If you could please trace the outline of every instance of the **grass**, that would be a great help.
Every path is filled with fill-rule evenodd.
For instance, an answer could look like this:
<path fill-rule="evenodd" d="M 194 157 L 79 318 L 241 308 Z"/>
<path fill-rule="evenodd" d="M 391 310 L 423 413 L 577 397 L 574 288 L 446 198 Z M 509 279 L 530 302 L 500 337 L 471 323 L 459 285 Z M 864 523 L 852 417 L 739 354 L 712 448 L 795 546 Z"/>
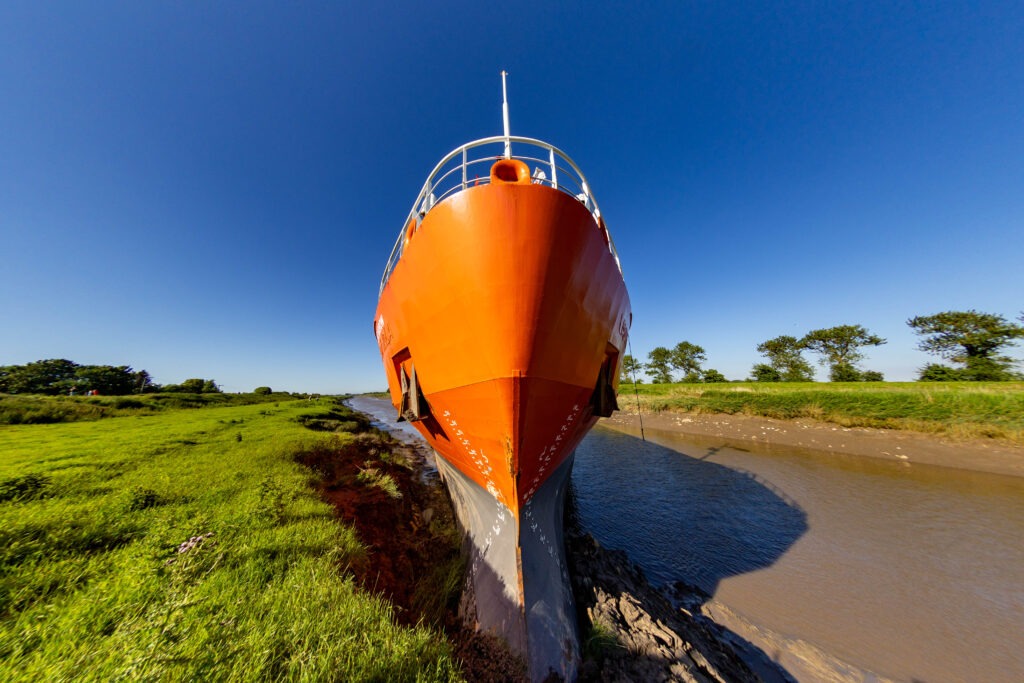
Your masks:
<path fill-rule="evenodd" d="M 638 384 L 640 408 L 645 412 L 671 411 L 740 414 L 786 419 L 809 418 L 836 423 L 841 425 L 912 430 L 958 438 L 994 438 L 1024 445 L 1024 382 L 880 382 L 876 383 L 734 383 L 712 384 Z M 623 383 L 618 403 L 627 412 L 636 412 L 637 407 L 632 385 Z"/>
<path fill-rule="evenodd" d="M 239 406 L 293 400 L 289 395 L 226 394 L 222 393 L 199 394 L 177 393 L 114 396 L 106 397 L 17 395 L 0 394 L 0 425 L 27 424 L 49 424 L 82 421 L 89 421 L 112 417 L 158 414 L 170 409 L 185 408 L 201 408 L 219 406 Z"/>
<path fill-rule="evenodd" d="M 357 588 L 349 567 L 366 560 L 366 552 L 352 528 L 338 522 L 333 511 L 310 487 L 312 473 L 295 462 L 294 454 L 318 448 L 336 448 L 359 437 L 346 432 L 305 430 L 310 403 L 277 399 L 277 404 L 227 405 L 196 410 L 159 408 L 113 419 L 0 427 L 0 680 L 457 680 L 461 674 L 445 639 L 431 628 L 398 626 L 390 604 Z M 323 399 L 313 409 L 338 416 L 328 418 L 359 425 L 359 419 Z"/>

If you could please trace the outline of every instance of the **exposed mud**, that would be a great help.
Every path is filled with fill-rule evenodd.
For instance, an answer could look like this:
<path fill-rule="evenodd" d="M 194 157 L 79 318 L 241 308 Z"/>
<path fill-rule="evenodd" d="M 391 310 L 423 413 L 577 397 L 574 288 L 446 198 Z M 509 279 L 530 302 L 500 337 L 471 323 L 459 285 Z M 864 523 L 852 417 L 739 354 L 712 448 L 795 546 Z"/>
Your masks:
<path fill-rule="evenodd" d="M 366 558 L 350 567 L 362 587 L 393 602 L 397 620 L 404 624 L 429 623 L 445 631 L 469 681 L 517 682 L 527 680 L 525 663 L 495 636 L 475 632 L 460 621 L 457 611 L 465 574 L 460 554 L 461 540 L 447 493 L 437 476 L 424 476 L 428 462 L 426 446 L 401 443 L 361 423 L 362 432 L 354 440 L 300 454 L 296 459 L 317 473 L 317 489 L 335 508 L 340 519 L 354 526 L 367 551 Z M 567 532 L 567 546 L 579 616 L 584 658 L 580 681 L 791 681 L 769 661 L 761 667 L 738 649 L 714 622 L 685 608 L 689 587 L 677 586 L 672 601 L 649 585 L 642 573 L 622 552 L 605 550 L 571 523 Z M 704 596 L 693 595 L 695 604 L 700 604 Z"/>
<path fill-rule="evenodd" d="M 720 626 L 700 613 L 699 605 L 708 598 L 696 588 L 677 583 L 672 589 L 672 598 L 651 587 L 639 567 L 633 564 L 622 551 L 604 549 L 591 537 L 574 525 L 569 525 L 566 536 L 575 596 L 580 617 L 585 658 L 580 677 L 580 682 L 672 681 L 710 683 L 748 682 L 790 683 L 793 679 L 766 657 L 753 649 L 745 650 Z"/>
<path fill-rule="evenodd" d="M 906 463 L 919 463 L 987 473 L 1024 477 L 1024 446 L 995 439 L 955 439 L 905 430 L 849 427 L 807 419 L 778 419 L 738 414 L 698 413 L 667 411 L 642 414 L 642 421 L 634 411 L 617 412 L 610 418 L 602 420 L 601 424 L 634 435 L 639 435 L 641 426 L 649 432 L 658 431 L 685 435 L 696 443 L 765 449 L 780 448 L 790 452 L 806 451 L 839 453 Z"/>

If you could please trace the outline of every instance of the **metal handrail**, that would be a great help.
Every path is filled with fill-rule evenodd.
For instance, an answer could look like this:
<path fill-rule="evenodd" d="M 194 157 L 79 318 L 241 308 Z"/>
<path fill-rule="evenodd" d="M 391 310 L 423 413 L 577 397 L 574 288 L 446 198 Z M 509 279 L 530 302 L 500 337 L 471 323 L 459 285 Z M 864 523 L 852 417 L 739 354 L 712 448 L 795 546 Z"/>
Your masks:
<path fill-rule="evenodd" d="M 380 284 L 381 293 L 402 255 L 409 226 L 414 222 L 413 234 L 418 229 L 423 219 L 432 207 L 446 198 L 473 186 L 490 183 L 490 164 L 499 159 L 510 158 L 521 160 L 534 168 L 534 184 L 543 184 L 575 197 L 583 203 L 600 225 L 601 219 L 600 209 L 581 170 L 564 152 L 550 144 L 537 139 L 515 136 L 493 136 L 466 143 L 447 154 L 431 171 L 403 224 L 391 253 Z M 510 153 L 512 143 L 531 146 L 545 151 L 544 157 Z M 469 155 L 470 150 L 494 144 L 503 145 L 499 153 L 476 156 Z M 621 274 L 621 266 L 617 252 L 609 234 L 609 249 Z M 485 165 L 483 178 L 478 174 L 470 180 L 470 170 Z"/>

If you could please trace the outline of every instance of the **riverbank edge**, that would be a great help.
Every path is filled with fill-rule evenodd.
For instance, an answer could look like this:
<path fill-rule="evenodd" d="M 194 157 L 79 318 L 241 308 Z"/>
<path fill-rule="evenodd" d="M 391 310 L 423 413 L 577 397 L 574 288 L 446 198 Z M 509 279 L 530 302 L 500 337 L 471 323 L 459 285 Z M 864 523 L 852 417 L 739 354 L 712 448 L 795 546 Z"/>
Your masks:
<path fill-rule="evenodd" d="M 696 588 L 682 584 L 673 585 L 671 596 L 653 587 L 623 551 L 602 548 L 574 519 L 566 524 L 566 550 L 578 614 L 584 659 L 578 680 L 582 683 L 601 683 L 631 680 L 696 681 L 703 683 L 729 683 L 737 681 L 762 681 L 766 683 L 789 683 L 793 679 L 761 654 L 752 652 L 696 607 L 687 610 L 686 605 L 700 605 L 709 598 Z M 403 453 L 413 469 L 396 468 L 391 471 L 409 504 L 398 506 L 407 518 L 403 524 L 391 519 L 379 529 L 364 518 L 359 533 L 371 548 L 371 555 L 389 567 L 393 557 L 414 558 L 415 572 L 381 571 L 383 567 L 365 568 L 364 573 L 373 578 L 377 592 L 391 599 L 414 592 L 413 586 L 400 586 L 403 577 L 412 582 L 414 575 L 435 573 L 445 553 L 427 552 L 423 538 L 416 538 L 429 526 L 438 538 L 458 532 L 447 491 L 430 465 L 432 453 L 426 443 L 401 440 L 391 444 L 392 449 Z M 469 681 L 522 681 L 525 667 L 500 641 L 462 625 L 453 599 L 440 623 Z M 397 600 L 399 621 L 415 622 L 424 616 L 407 600 Z M 350 405 L 350 409 L 365 415 L 374 426 L 392 434 L 392 426 Z M 339 505 L 339 517 L 358 518 L 354 511 L 343 512 Z M 395 529 L 407 527 L 416 533 L 395 533 Z M 320 484 L 329 489 L 329 481 Z"/>
<path fill-rule="evenodd" d="M 602 419 L 598 424 L 635 436 L 641 436 L 641 420 L 644 433 L 681 435 L 700 447 L 714 448 L 722 446 L 767 452 L 780 449 L 818 454 L 831 453 L 888 460 L 908 465 L 919 464 L 1024 478 L 1024 447 L 994 439 L 972 439 L 956 440 L 908 430 L 850 427 L 805 418 L 783 419 L 738 414 L 694 412 L 666 410 L 642 415 L 618 410 L 612 417 Z"/>

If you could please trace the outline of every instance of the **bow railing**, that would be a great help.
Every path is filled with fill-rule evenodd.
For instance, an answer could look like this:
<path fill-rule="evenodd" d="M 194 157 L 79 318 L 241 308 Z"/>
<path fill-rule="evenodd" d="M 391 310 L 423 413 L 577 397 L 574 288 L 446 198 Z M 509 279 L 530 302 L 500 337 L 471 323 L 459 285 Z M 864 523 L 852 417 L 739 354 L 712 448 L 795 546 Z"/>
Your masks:
<path fill-rule="evenodd" d="M 466 143 L 446 155 L 431 171 L 402 226 L 390 256 L 380 284 L 381 292 L 402 255 L 407 238 L 417 231 L 423 219 L 433 206 L 450 196 L 474 186 L 490 183 L 490 166 L 499 159 L 510 158 L 522 161 L 532 169 L 532 183 L 545 185 L 575 197 L 589 210 L 598 224 L 602 224 L 600 209 L 581 170 L 565 153 L 552 145 L 536 139 L 516 136 L 495 136 Z M 620 271 L 621 267 L 616 249 L 609 234 L 609 249 Z"/>

